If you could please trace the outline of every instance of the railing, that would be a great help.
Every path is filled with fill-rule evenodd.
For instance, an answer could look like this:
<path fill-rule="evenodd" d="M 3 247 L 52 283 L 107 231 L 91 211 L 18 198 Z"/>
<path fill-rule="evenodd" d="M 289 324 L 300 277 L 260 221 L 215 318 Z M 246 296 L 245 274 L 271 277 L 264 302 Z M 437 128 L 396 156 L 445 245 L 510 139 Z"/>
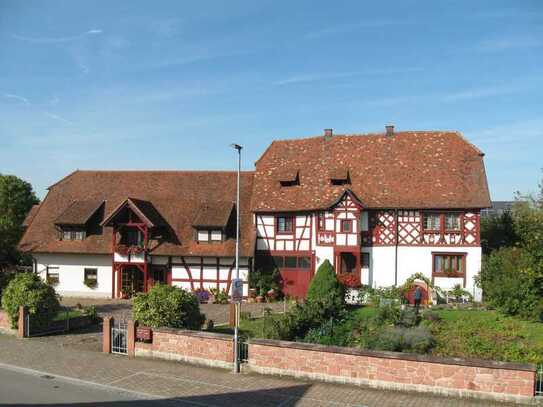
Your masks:
<path fill-rule="evenodd" d="M 248 360 L 249 355 L 248 354 L 248 350 L 249 348 L 248 343 L 242 340 L 238 344 L 238 353 L 239 361 L 242 363 L 246 363 Z"/>
<path fill-rule="evenodd" d="M 543 397 L 543 364 L 539 365 L 538 366 L 536 376 L 535 396 Z"/>

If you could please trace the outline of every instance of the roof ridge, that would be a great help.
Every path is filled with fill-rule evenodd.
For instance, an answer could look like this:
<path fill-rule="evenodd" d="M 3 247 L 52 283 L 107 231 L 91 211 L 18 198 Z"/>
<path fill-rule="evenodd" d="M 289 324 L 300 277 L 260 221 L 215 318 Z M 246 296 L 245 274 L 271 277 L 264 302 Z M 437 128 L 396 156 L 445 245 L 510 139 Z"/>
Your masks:
<path fill-rule="evenodd" d="M 238 172 L 235 170 L 145 170 L 141 169 L 129 170 L 122 169 L 108 170 L 80 170 L 78 169 L 67 176 L 53 185 L 55 185 L 61 182 L 76 172 L 83 173 L 120 173 L 124 172 L 141 173 L 169 173 L 176 174 L 193 173 L 214 173 L 235 174 Z M 242 170 L 241 173 L 250 174 L 256 172 L 253 170 Z"/>
<path fill-rule="evenodd" d="M 395 131 L 394 135 L 403 134 L 405 135 L 413 133 L 418 134 L 430 133 L 434 135 L 439 134 L 450 134 L 461 133 L 456 130 L 402 130 L 400 131 Z M 382 137 L 386 136 L 386 132 L 368 132 L 366 133 L 342 133 L 334 134 L 331 138 L 331 140 L 341 137 Z M 292 142 L 311 140 L 316 140 L 320 138 L 324 139 L 325 135 L 319 134 L 321 135 L 307 136 L 298 138 L 276 139 L 271 143 Z M 266 150 L 263 155 L 268 151 Z"/>

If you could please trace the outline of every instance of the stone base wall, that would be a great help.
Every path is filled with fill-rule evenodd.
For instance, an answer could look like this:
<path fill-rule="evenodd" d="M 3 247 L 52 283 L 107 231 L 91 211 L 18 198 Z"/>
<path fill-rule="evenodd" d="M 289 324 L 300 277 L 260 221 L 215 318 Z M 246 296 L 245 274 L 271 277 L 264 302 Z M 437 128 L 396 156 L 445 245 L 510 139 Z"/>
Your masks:
<path fill-rule="evenodd" d="M 535 388 L 535 366 L 509 363 L 430 357 L 423 355 L 404 354 L 393 352 L 381 352 L 290 342 L 266 340 L 252 340 L 249 344 L 249 359 L 248 363 L 250 370 L 261 373 L 284 375 L 337 382 L 368 385 L 373 387 L 402 390 L 427 392 L 459 396 L 465 396 L 513 401 L 524 401 L 533 399 Z"/>
<path fill-rule="evenodd" d="M 180 330 L 165 328 L 153 329 L 152 343 L 135 342 L 135 356 L 144 356 L 172 360 L 182 361 L 202 365 L 226 368 L 233 368 L 234 352 L 233 336 L 227 335 L 197 331 Z"/>

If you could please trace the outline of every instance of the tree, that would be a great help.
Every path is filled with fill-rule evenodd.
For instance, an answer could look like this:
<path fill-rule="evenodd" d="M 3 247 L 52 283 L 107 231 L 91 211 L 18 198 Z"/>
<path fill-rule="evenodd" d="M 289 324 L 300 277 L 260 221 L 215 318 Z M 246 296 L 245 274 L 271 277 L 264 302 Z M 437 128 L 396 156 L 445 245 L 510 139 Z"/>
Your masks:
<path fill-rule="evenodd" d="M 484 254 L 488 254 L 497 249 L 504 247 L 513 247 L 519 240 L 515 230 L 513 217 L 511 211 L 506 211 L 499 215 L 495 215 L 481 219 L 481 245 Z"/>
<path fill-rule="evenodd" d="M 31 184 L 13 175 L 4 175 L 0 174 L 0 261 L 5 261 L 13 263 L 17 262 L 20 257 L 17 249 L 17 245 L 22 236 L 24 230 L 22 224 L 31 207 L 39 202 L 32 188 Z"/>
<path fill-rule="evenodd" d="M 344 289 L 341 283 L 337 280 L 335 272 L 333 267 L 329 261 L 325 260 L 318 269 L 316 274 L 312 280 L 309 287 L 307 297 L 308 302 L 317 302 L 330 301 L 335 306 L 342 307 L 344 304 Z"/>
<path fill-rule="evenodd" d="M 34 321 L 39 324 L 47 324 L 56 315 L 60 308 L 59 300 L 54 288 L 42 281 L 38 275 L 31 273 L 18 273 L 12 279 L 3 292 L 1 302 L 2 307 L 6 310 L 10 317 L 12 327 L 17 329 L 19 306 L 27 306 L 30 314 L 35 316 Z"/>

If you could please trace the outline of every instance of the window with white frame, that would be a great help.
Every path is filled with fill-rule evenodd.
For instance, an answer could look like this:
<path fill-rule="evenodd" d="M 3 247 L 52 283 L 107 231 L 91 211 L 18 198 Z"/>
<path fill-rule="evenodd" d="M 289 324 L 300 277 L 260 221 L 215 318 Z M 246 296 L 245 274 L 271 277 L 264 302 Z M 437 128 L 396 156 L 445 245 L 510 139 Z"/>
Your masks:
<path fill-rule="evenodd" d="M 461 218 L 460 214 L 456 213 L 448 213 L 446 214 L 445 215 L 445 230 L 448 231 L 460 231 L 461 227 Z"/>
<path fill-rule="evenodd" d="M 424 230 L 431 231 L 439 231 L 441 228 L 441 217 L 439 213 L 434 213 L 430 212 L 428 213 L 424 213 Z"/>
<path fill-rule="evenodd" d="M 220 230 L 212 230 L 211 233 L 211 241 L 222 241 L 222 231 Z"/>
<path fill-rule="evenodd" d="M 61 233 L 61 240 L 71 241 L 78 240 L 84 240 L 86 235 L 86 234 L 85 230 L 79 229 L 63 229 Z"/>
<path fill-rule="evenodd" d="M 209 231 L 207 230 L 198 230 L 197 233 L 197 240 L 200 242 L 208 242 L 209 240 Z"/>

